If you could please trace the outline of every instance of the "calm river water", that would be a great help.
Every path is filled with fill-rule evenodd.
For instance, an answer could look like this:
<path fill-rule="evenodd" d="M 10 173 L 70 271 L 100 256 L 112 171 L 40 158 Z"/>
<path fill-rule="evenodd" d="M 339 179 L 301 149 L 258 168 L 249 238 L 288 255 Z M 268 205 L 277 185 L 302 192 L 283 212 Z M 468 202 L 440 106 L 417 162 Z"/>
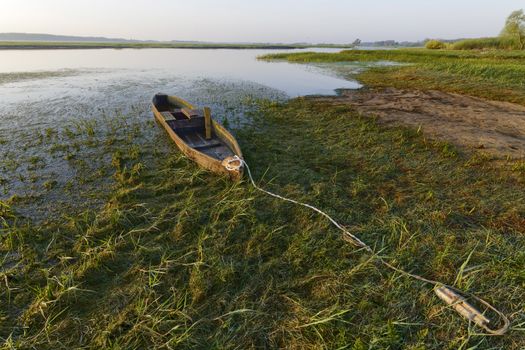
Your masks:
<path fill-rule="evenodd" d="M 179 95 L 198 104 L 207 104 L 220 109 L 223 102 L 241 94 L 256 97 L 291 97 L 316 94 L 334 94 L 334 90 L 340 88 L 359 88 L 359 83 L 340 78 L 324 69 L 307 65 L 259 61 L 255 57 L 272 52 L 282 52 L 282 50 L 137 49 L 103 49 L 99 50 L 18 50 L 0 52 L 0 131 L 29 126 L 51 126 L 58 121 L 71 117 L 72 106 L 81 107 L 88 111 L 95 107 L 123 107 L 132 104 L 147 104 L 155 92 L 163 92 Z M 317 51 L 339 51 L 336 49 L 309 49 Z M 24 118 L 19 118 L 20 113 L 24 113 Z"/>

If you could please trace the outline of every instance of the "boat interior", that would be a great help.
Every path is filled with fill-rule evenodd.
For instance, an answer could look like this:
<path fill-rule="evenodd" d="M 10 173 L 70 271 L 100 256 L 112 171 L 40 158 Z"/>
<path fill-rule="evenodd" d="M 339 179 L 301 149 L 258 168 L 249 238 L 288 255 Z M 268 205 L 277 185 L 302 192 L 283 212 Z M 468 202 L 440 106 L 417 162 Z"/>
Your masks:
<path fill-rule="evenodd" d="M 220 160 L 234 155 L 234 153 L 228 146 L 215 132 L 210 119 L 209 123 L 206 122 L 205 109 L 192 109 L 185 107 L 172 105 L 166 100 L 160 101 L 153 101 L 156 107 L 166 122 L 179 137 L 190 147 L 213 158 Z M 210 114 L 207 118 L 211 118 Z M 209 129 L 207 131 L 207 124 Z"/>

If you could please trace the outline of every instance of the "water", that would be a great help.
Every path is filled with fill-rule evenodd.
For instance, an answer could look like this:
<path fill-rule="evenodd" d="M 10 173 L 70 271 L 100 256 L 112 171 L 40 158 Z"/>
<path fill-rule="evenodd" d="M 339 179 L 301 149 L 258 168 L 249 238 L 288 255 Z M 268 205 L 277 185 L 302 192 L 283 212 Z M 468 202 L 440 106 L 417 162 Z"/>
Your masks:
<path fill-rule="evenodd" d="M 182 78 L 192 80 L 206 79 L 251 82 L 285 92 L 290 97 L 315 94 L 333 94 L 336 88 L 355 88 L 360 86 L 356 83 L 324 74 L 321 70 L 317 70 L 307 66 L 282 62 L 268 62 L 256 60 L 257 56 L 277 51 L 273 50 L 213 50 L 191 49 L 125 49 L 121 50 L 105 49 L 101 50 L 62 50 L 2 51 L 0 73 L 70 70 L 92 71 L 90 75 L 96 75 L 97 71 L 104 74 L 97 77 L 103 80 L 126 76 L 155 82 L 159 77 L 170 78 Z M 339 51 L 335 49 L 324 49 L 321 51 Z"/>
<path fill-rule="evenodd" d="M 165 141 L 161 130 L 152 123 L 150 103 L 152 97 L 157 91 L 178 95 L 198 105 L 209 105 L 218 121 L 227 121 L 233 131 L 243 123 L 246 113 L 253 108 L 253 101 L 262 98 L 280 100 L 303 95 L 334 94 L 337 88 L 351 89 L 361 87 L 357 82 L 344 79 L 330 67 L 259 61 L 256 56 L 284 51 L 269 50 L 136 49 L 104 49 L 98 50 L 17 50 L 0 52 L 0 168 L 0 201 L 19 196 L 16 207 L 30 217 L 47 218 L 51 207 L 61 208 L 78 203 L 88 204 L 97 202 L 85 198 L 95 190 L 103 192 L 111 187 L 111 154 L 126 141 L 129 147 L 138 147 L 144 151 L 152 148 L 158 139 Z M 140 130 L 129 140 L 129 127 Z M 106 144 L 108 138 L 117 140 L 115 146 Z M 95 137 L 86 135 L 90 128 Z M 120 128 L 118 123 L 128 123 Z"/>

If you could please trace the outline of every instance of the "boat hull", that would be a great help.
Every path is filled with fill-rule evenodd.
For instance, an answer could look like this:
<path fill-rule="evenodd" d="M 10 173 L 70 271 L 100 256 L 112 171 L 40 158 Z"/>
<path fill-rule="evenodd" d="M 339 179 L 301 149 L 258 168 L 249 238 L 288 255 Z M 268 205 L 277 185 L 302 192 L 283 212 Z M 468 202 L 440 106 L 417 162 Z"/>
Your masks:
<path fill-rule="evenodd" d="M 170 123 L 157 105 L 153 102 L 152 109 L 154 116 L 157 121 L 166 131 L 169 136 L 184 155 L 192 160 L 202 167 L 215 173 L 227 176 L 232 180 L 237 181 L 241 179 L 243 175 L 243 163 L 238 159 L 242 159 L 242 152 L 235 138 L 219 123 L 212 119 L 211 122 L 214 137 L 230 149 L 231 155 L 221 157 L 220 156 L 213 157 L 194 147 L 173 127 L 173 122 Z M 168 96 L 171 105 L 175 107 L 184 106 L 192 108 L 194 107 L 185 101 L 173 96 Z M 226 166 L 231 163 L 234 166 Z"/>

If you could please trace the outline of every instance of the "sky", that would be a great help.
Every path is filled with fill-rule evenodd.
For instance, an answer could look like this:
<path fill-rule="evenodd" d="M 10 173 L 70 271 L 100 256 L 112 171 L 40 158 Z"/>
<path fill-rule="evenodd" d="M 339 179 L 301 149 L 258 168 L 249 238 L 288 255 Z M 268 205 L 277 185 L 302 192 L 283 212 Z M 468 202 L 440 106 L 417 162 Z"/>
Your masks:
<path fill-rule="evenodd" d="M 67 35 L 115 37 L 130 39 L 219 41 L 226 42 L 276 42 L 347 43 L 359 38 L 364 41 L 390 40 L 407 41 L 416 41 L 428 38 L 441 38 L 446 39 L 491 36 L 498 35 L 508 15 L 514 10 L 525 7 L 525 1 L 520 0 L 214 0 L 11 0 L 0 0 L 0 32 L 22 32 Z"/>

